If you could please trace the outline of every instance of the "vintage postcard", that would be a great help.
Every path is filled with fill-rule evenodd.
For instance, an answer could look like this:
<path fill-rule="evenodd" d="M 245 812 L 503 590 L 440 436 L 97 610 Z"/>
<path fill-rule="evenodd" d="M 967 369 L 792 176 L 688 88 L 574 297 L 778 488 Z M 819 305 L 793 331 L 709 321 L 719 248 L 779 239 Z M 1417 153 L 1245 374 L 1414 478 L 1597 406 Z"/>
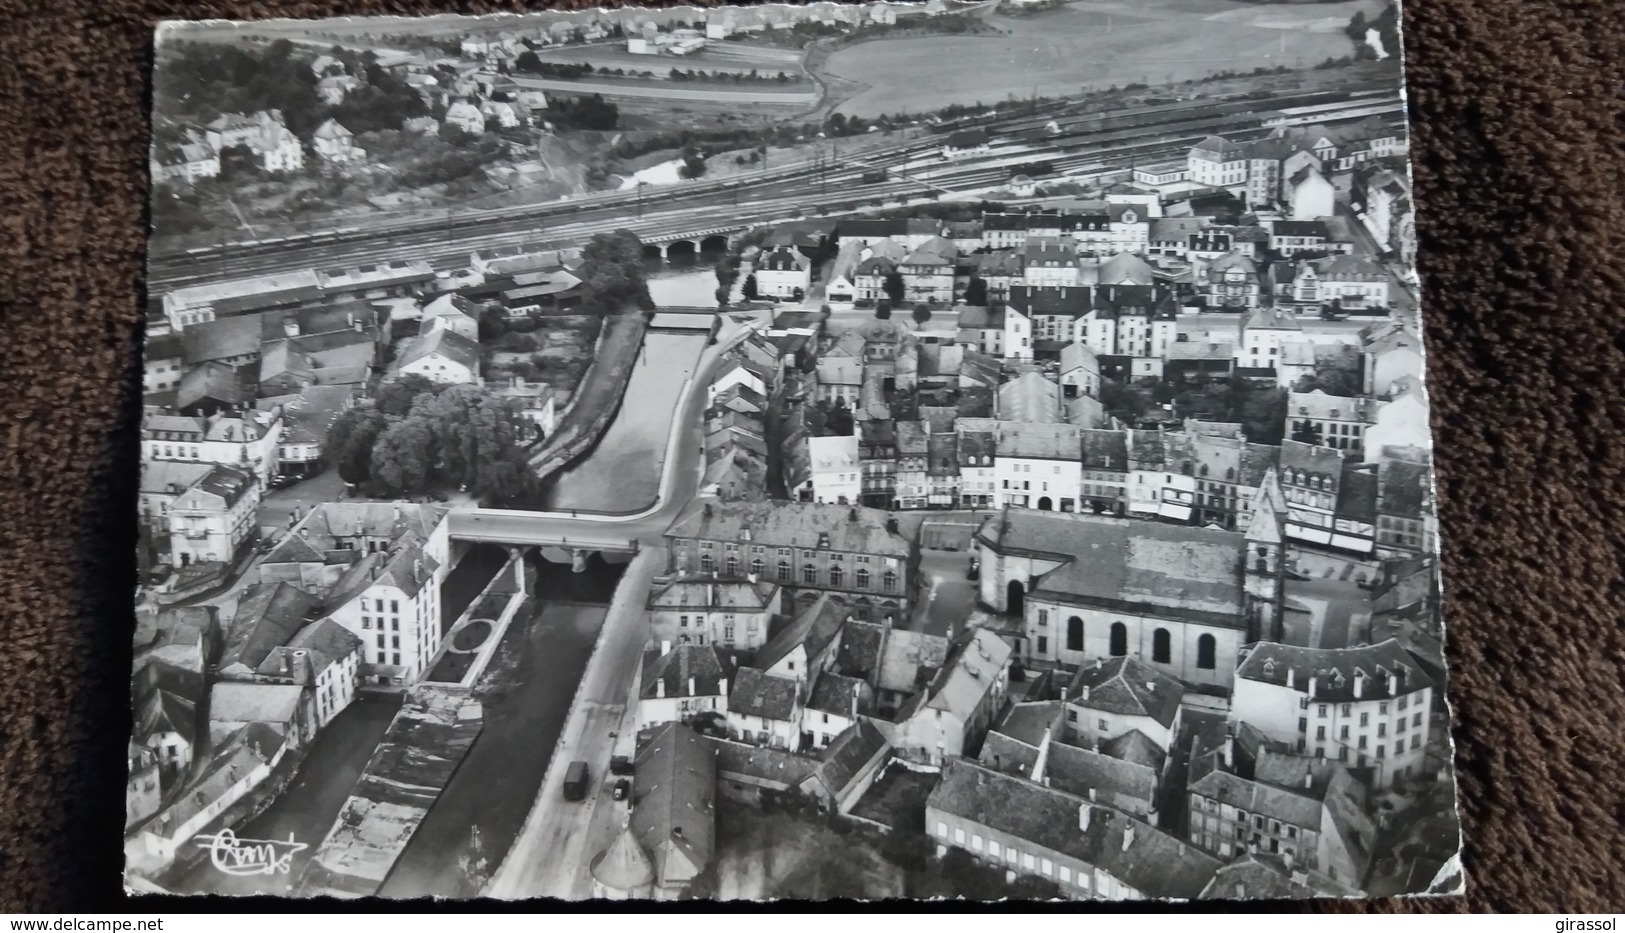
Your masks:
<path fill-rule="evenodd" d="M 928 3 L 603 10 L 506 16 L 167 23 L 157 33 L 136 646 L 125 839 L 128 890 L 192 894 L 573 899 L 1274 899 L 1460 892 L 1460 863 L 1398 9 L 1386 0 L 1280 4 L 1236 0 L 932 0 Z"/>

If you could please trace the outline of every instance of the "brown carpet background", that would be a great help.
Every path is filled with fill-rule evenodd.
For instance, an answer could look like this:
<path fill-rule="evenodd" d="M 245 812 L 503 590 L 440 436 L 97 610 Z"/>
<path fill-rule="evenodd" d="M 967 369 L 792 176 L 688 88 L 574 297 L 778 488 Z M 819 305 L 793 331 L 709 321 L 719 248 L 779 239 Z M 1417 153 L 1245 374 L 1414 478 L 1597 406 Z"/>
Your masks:
<path fill-rule="evenodd" d="M 1625 274 L 1625 26 L 1614 3 L 1566 0 L 1410 0 L 1404 18 L 1444 554 L 1449 657 L 1470 895 L 1465 901 L 1381 902 L 1371 909 L 1581 912 L 1625 909 L 1625 582 Z M 151 28 L 159 18 L 521 10 L 524 4 L 315 0 L 233 4 L 224 0 L 0 0 L 0 848 L 0 911 L 142 910 L 120 894 L 121 838 L 135 527 L 136 449 Z"/>

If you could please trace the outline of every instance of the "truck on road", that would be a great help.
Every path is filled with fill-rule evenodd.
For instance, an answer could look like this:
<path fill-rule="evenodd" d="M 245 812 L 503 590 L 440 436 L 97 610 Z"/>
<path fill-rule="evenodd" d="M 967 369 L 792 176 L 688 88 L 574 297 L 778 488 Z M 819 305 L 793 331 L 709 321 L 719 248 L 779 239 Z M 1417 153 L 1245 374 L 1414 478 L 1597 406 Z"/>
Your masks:
<path fill-rule="evenodd" d="M 566 800 L 575 801 L 583 800 L 587 795 L 589 772 L 586 762 L 577 760 L 571 763 L 568 767 L 563 786 L 563 795 Z"/>

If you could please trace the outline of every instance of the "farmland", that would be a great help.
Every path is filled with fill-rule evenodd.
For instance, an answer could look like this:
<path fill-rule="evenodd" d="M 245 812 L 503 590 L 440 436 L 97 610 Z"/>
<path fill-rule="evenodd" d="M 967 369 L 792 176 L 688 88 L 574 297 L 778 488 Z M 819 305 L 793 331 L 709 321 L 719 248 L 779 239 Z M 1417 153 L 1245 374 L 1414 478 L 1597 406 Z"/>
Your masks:
<path fill-rule="evenodd" d="M 907 100 L 910 112 L 925 112 L 953 104 L 995 103 L 1010 97 L 1060 96 L 1132 83 L 1163 84 L 1204 78 L 1214 74 L 1281 65 L 1304 68 L 1352 53 L 1351 43 L 1342 30 L 1357 9 L 1375 16 L 1383 0 L 1307 5 L 1257 5 L 1224 0 L 1171 0 L 1132 4 L 1102 0 L 1078 0 L 1060 9 L 1023 16 L 991 16 L 987 22 L 1001 34 L 884 39 L 852 45 L 831 54 L 821 69 L 832 77 L 866 87 L 836 108 L 841 113 L 869 118 L 898 111 L 898 101 Z M 1192 15 L 1205 19 L 1200 31 L 1189 28 Z"/>

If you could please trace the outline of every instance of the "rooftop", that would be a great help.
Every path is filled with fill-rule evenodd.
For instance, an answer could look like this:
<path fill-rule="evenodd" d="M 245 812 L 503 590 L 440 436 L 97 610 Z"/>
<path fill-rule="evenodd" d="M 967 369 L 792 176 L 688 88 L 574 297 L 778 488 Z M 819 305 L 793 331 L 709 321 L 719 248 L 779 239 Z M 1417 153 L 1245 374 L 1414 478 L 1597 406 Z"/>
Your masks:
<path fill-rule="evenodd" d="M 1171 727 L 1179 712 L 1184 690 L 1178 681 L 1132 657 L 1118 657 L 1107 660 L 1102 659 L 1079 669 L 1068 686 L 1066 695 L 1069 703 L 1088 709 L 1121 715 L 1149 717 L 1165 727 Z"/>
<path fill-rule="evenodd" d="M 1348 702 L 1355 700 L 1383 700 L 1433 687 L 1434 682 L 1416 660 L 1393 638 L 1373 645 L 1347 648 L 1309 648 L 1266 642 L 1252 646 L 1237 669 L 1236 678 L 1292 688 L 1304 693 L 1313 701 Z"/>
<path fill-rule="evenodd" d="M 821 549 L 884 556 L 901 559 L 909 555 L 911 546 L 907 539 L 886 529 L 890 514 L 878 509 L 811 503 L 783 502 L 739 502 L 733 503 L 693 504 L 667 531 L 667 537 L 750 542 L 763 545 Z"/>

